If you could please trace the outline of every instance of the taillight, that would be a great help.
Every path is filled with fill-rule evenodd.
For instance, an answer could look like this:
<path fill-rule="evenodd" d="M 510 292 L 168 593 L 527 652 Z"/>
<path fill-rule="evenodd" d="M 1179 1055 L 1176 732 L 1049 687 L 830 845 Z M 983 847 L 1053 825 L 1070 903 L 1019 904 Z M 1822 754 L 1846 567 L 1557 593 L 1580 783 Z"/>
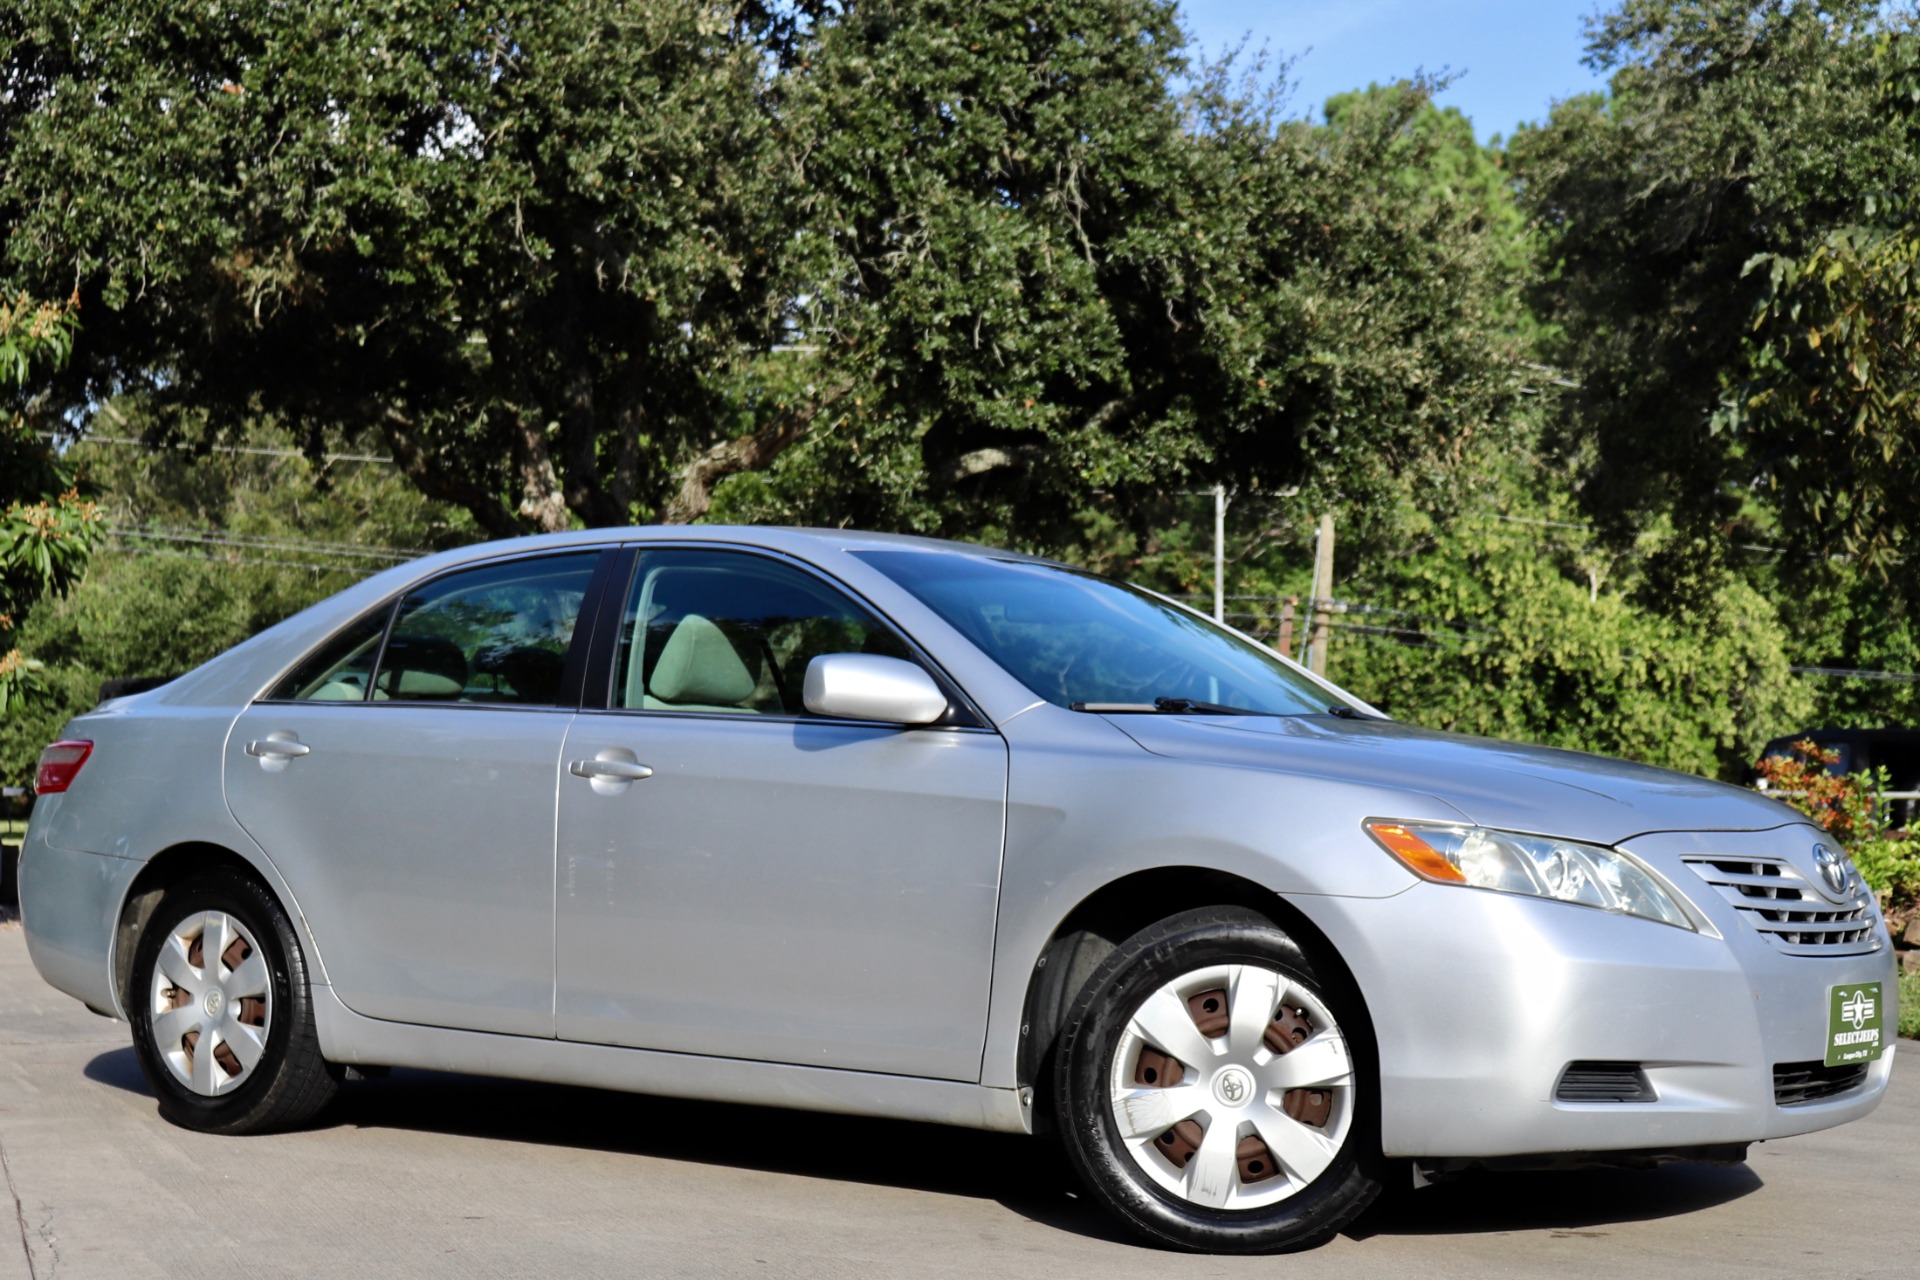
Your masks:
<path fill-rule="evenodd" d="M 45 747 L 39 758 L 34 786 L 35 794 L 42 795 L 66 791 L 90 755 L 94 743 L 87 740 L 63 740 Z"/>

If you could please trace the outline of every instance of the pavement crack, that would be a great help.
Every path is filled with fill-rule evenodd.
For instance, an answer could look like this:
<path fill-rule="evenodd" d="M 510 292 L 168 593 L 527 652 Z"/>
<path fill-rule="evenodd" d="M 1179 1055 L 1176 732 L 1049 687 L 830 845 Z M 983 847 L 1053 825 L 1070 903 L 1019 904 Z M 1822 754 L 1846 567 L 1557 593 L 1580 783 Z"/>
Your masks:
<path fill-rule="evenodd" d="M 47 1215 L 38 1228 L 37 1233 L 45 1246 L 51 1264 L 50 1277 L 58 1274 L 61 1262 L 56 1234 L 51 1230 L 54 1214 L 53 1207 L 43 1203 L 41 1207 Z"/>
<path fill-rule="evenodd" d="M 28 1231 L 23 1208 L 13 1177 L 3 1141 L 0 1141 L 0 1172 L 4 1172 L 7 1191 L 11 1197 L 15 1211 L 19 1236 L 30 1280 L 37 1280 L 37 1276 L 33 1253 L 28 1240 Z"/>

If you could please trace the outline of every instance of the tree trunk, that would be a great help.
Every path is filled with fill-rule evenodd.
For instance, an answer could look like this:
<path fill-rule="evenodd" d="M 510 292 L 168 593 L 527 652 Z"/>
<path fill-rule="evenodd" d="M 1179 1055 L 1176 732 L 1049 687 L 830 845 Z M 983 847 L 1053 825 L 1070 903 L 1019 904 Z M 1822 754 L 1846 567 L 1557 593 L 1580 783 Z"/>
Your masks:
<path fill-rule="evenodd" d="M 518 510 L 521 517 L 531 522 L 538 532 L 560 532 L 571 528 L 571 515 L 556 473 L 544 428 L 537 420 L 522 416 L 517 424 L 518 434 L 516 451 L 523 496 Z"/>
<path fill-rule="evenodd" d="M 517 536 L 526 532 L 495 492 L 471 480 L 450 474 L 444 469 L 433 465 L 415 436 L 412 421 L 396 409 L 389 408 L 378 417 L 382 434 L 399 469 L 423 495 L 464 508 L 472 514 L 477 524 L 492 537 L 503 538 Z"/>

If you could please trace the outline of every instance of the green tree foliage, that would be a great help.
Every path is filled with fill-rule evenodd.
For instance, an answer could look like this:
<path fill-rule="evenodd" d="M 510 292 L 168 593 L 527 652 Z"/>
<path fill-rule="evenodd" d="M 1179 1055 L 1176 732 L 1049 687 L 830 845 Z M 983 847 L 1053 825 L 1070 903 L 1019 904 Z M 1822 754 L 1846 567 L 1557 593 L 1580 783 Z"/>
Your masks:
<path fill-rule="evenodd" d="M 39 689 L 41 664 L 13 644 L 15 634 L 37 601 L 67 589 L 82 571 L 96 532 L 95 510 L 73 486 L 71 472 L 33 428 L 38 417 L 19 408 L 9 413 L 4 398 L 0 403 L 0 484 L 0 720 L 16 713 L 23 698 Z M 41 371 L 64 360 L 71 347 L 75 326 L 72 305 L 40 304 L 22 295 L 0 301 L 0 389 L 28 395 Z"/>
<path fill-rule="evenodd" d="M 1443 409 L 1461 422 L 1444 464 L 1409 468 L 1400 484 L 1356 484 L 1325 472 L 1293 492 L 1250 484 L 1228 467 L 1202 472 L 1227 489 L 1226 566 L 1233 593 L 1274 596 L 1307 593 L 1318 516 L 1332 511 L 1339 525 L 1338 579 L 1344 592 L 1371 590 L 1370 569 L 1431 541 L 1455 515 L 1497 501 L 1501 459 L 1530 440 L 1539 403 L 1539 370 L 1527 368 L 1535 326 L 1520 297 L 1534 258 L 1533 237 L 1515 202 L 1499 149 L 1478 144 L 1468 121 L 1455 109 L 1422 105 L 1421 86 L 1376 86 L 1327 101 L 1328 129 L 1295 124 L 1295 142 L 1307 148 L 1361 133 L 1372 136 L 1366 161 L 1341 174 L 1342 195 L 1311 188 L 1302 202 L 1310 209 L 1350 201 L 1354 217 L 1397 228 L 1395 239 L 1417 240 L 1427 269 L 1402 263 L 1393 269 L 1413 304 L 1403 309 L 1375 297 L 1348 318 L 1358 331 L 1369 314 L 1387 320 L 1413 311 L 1433 318 L 1434 326 L 1414 347 L 1453 343 L 1461 349 L 1453 372 L 1473 375 Z M 1078 531 L 1065 545 L 1048 548 L 1100 569 L 1179 594 L 1211 597 L 1213 572 L 1213 499 L 1196 486 L 1183 491 L 1133 495 L 1129 509 L 1108 496 L 1085 502 L 1074 513 Z M 1354 333 L 1324 332 L 1327 359 L 1369 351 Z M 1337 238 L 1340 243 L 1378 243 L 1379 235 L 1356 230 Z M 1310 316 L 1324 317 L 1324 303 L 1308 298 L 1301 309 Z M 1336 297 L 1347 287 L 1331 275 L 1320 282 Z M 1377 133 L 1381 120 L 1401 120 L 1400 127 Z"/>
<path fill-rule="evenodd" d="M 477 533 L 467 512 L 422 499 L 393 467 L 350 460 L 311 462 L 295 453 L 290 434 L 259 425 L 242 438 L 239 452 L 204 453 L 82 443 L 65 460 L 100 495 L 101 521 L 113 534 L 93 554 L 84 578 L 64 597 L 46 603 L 21 625 L 21 641 L 41 662 L 42 694 L 0 721 L 0 780 L 12 786 L 29 781 L 39 751 L 70 717 L 94 706 L 103 680 L 178 674 L 367 574 L 418 553 L 471 541 Z M 122 439 L 146 425 L 138 406 L 115 403 L 104 411 Z M 331 440 L 336 452 L 360 456 L 369 442 Z"/>
<path fill-rule="evenodd" d="M 1749 349 L 1749 377 L 1734 408 L 1750 455 L 1763 460 L 1787 530 L 1814 532 L 1792 540 L 1815 553 L 1832 548 L 1885 571 L 1920 529 L 1914 498 L 1920 477 L 1920 225 L 1893 228 L 1847 227 L 1829 233 L 1798 258 L 1766 254 L 1752 264 L 1766 271 L 1769 291 L 1759 311 Z"/>
<path fill-rule="evenodd" d="M 1782 348 L 1792 346 L 1794 309 L 1845 310 L 1839 297 L 1769 295 L 1770 286 L 1854 287 L 1828 278 L 1836 249 L 1829 237 L 1920 182 L 1920 115 L 1909 95 L 1893 91 L 1914 57 L 1914 17 L 1908 10 L 1859 0 L 1626 0 L 1591 25 L 1590 62 L 1613 73 L 1611 95 L 1562 102 L 1544 127 L 1522 131 L 1511 147 L 1524 203 L 1546 232 L 1549 267 L 1533 288 L 1535 304 L 1559 332 L 1552 353 L 1579 387 L 1563 399 L 1558 443 L 1580 466 L 1585 502 L 1623 537 L 1658 514 L 1671 516 L 1686 531 L 1649 587 L 1671 599 L 1712 592 L 1732 533 L 1768 525 L 1752 495 L 1779 494 L 1786 522 L 1771 532 L 1804 549 L 1881 549 L 1903 537 L 1904 517 L 1888 497 L 1901 462 L 1907 493 L 1919 479 L 1910 445 L 1894 441 L 1889 457 L 1873 464 L 1881 439 L 1824 442 L 1833 410 L 1804 415 L 1813 387 L 1779 377 Z M 1833 370 L 1854 378 L 1856 351 L 1816 377 L 1846 400 Z M 1774 274 L 1747 268 L 1778 254 Z M 1806 255 L 1812 277 L 1790 265 Z M 1870 287 L 1888 283 L 1882 262 Z"/>
<path fill-rule="evenodd" d="M 1742 580 L 1728 579 L 1707 599 L 1679 616 L 1641 601 L 1639 557 L 1624 556 L 1571 526 L 1550 501 L 1523 507 L 1563 517 L 1551 524 L 1532 516 L 1506 521 L 1492 514 L 1460 520 L 1426 551 L 1398 559 L 1373 573 L 1366 598 L 1391 612 L 1342 619 L 1379 628 L 1378 635 L 1343 629 L 1336 647 L 1336 678 L 1392 713 L 1432 727 L 1566 747 L 1737 781 L 1771 735 L 1802 724 L 1813 709 L 1812 690 L 1789 673 L 1785 629 L 1768 598 Z"/>
<path fill-rule="evenodd" d="M 793 230 L 776 175 L 762 54 L 726 6 L 694 0 L 496 0 L 476 7 L 395 0 L 228 6 L 23 0 L 0 10 L 0 223 L 10 228 L 0 277 L 78 285 L 90 319 L 63 385 L 63 406 L 82 409 L 113 393 L 142 388 L 165 430 L 235 434 L 262 411 L 299 424 L 311 449 L 328 433 L 377 434 L 426 494 L 465 506 L 489 533 L 626 521 L 649 512 L 677 448 L 710 432 L 717 387 L 742 350 L 763 349 L 779 330 L 783 299 L 769 287 Z"/>
<path fill-rule="evenodd" d="M 1202 72 L 1191 92 L 1172 0 L 874 0 L 733 7 L 711 1 L 495 0 L 475 8 L 399 0 L 225 9 L 23 0 L 0 15 L 0 215 L 11 227 L 0 278 L 78 283 L 91 320 L 62 389 L 62 407 L 82 412 L 109 392 L 143 388 L 163 429 L 221 437 L 262 411 L 314 433 L 375 430 L 424 493 L 463 505 L 488 532 L 700 516 L 721 481 L 755 472 L 728 510 L 901 527 L 990 529 L 1057 540 L 1065 513 L 1094 487 L 1132 499 L 1182 481 L 1314 486 L 1365 511 L 1371 496 L 1444 471 L 1465 435 L 1500 423 L 1509 378 L 1484 330 L 1486 237 L 1451 204 L 1396 199 L 1395 172 L 1422 147 L 1417 89 L 1371 95 L 1326 127 L 1283 119 L 1264 85 Z"/>
<path fill-rule="evenodd" d="M 829 429 L 811 434 L 763 476 L 744 477 L 720 490 L 718 512 L 734 518 L 824 519 L 999 537 L 1050 548 L 1081 546 L 1092 526 L 1144 539 L 1169 514 L 1168 489 L 1224 483 L 1238 491 L 1299 488 L 1301 507 L 1339 506 L 1357 536 L 1411 492 L 1440 502 L 1467 437 L 1504 428 L 1513 394 L 1512 353 L 1485 321 L 1499 295 L 1493 238 L 1471 192 L 1414 202 L 1403 195 L 1403 171 L 1428 162 L 1446 140 L 1418 126 L 1428 108 L 1423 88 L 1406 84 L 1360 96 L 1330 126 L 1283 118 L 1271 94 L 1212 67 L 1184 100 L 1167 97 L 1179 41 L 1164 4 L 1058 5 L 1053 22 L 1012 23 L 1007 5 L 901 4 L 899 25 L 829 33 L 800 106 L 872 101 L 874 110 L 817 153 L 821 213 L 841 219 L 827 246 L 839 286 L 809 307 L 809 332 L 823 343 L 804 375 L 845 388 Z"/>

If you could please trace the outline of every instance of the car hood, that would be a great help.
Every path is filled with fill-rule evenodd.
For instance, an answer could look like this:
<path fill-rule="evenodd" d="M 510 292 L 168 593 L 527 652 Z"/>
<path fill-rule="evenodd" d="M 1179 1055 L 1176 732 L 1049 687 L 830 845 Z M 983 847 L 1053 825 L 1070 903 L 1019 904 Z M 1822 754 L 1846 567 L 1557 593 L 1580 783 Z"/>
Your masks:
<path fill-rule="evenodd" d="M 1460 811 L 1471 823 L 1612 845 L 1647 832 L 1682 830 L 1762 830 L 1805 820 L 1786 806 L 1752 791 L 1683 774 L 1594 755 L 1441 732 L 1385 720 L 1347 720 L 1329 716 L 1193 716 L 1132 714 L 1107 717 L 1146 750 L 1171 758 L 1278 771 L 1430 795 Z"/>

